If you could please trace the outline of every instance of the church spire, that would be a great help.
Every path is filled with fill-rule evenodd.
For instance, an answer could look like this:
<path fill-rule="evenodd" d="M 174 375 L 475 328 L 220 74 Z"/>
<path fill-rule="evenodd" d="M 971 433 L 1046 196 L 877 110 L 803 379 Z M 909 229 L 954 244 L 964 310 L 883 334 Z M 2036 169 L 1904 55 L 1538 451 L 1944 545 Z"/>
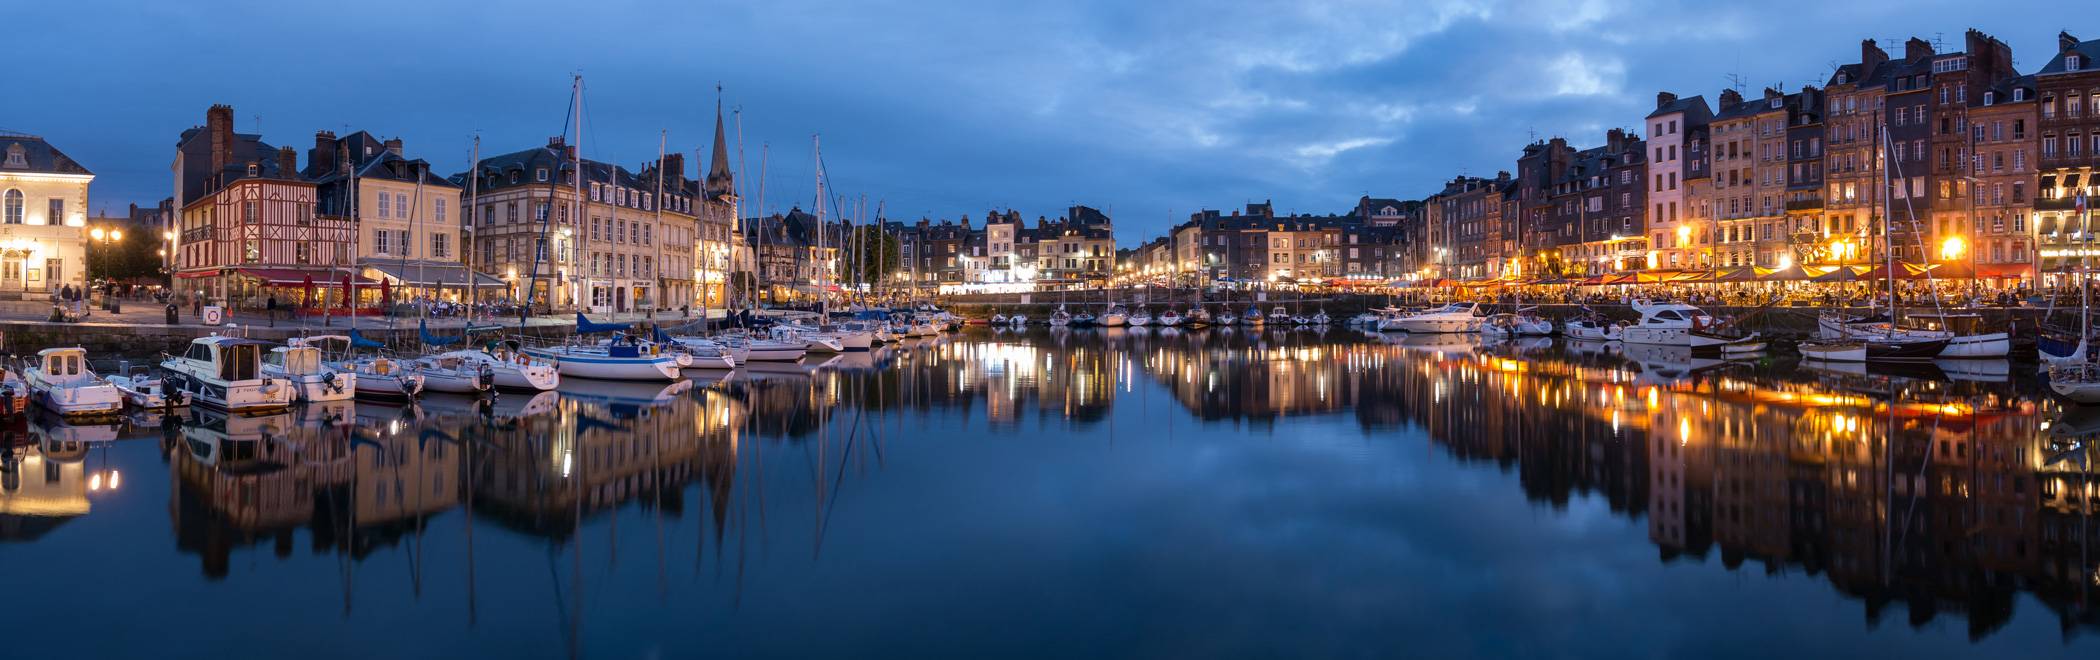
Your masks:
<path fill-rule="evenodd" d="M 717 115 L 711 165 L 705 180 L 704 195 L 711 199 L 719 199 L 734 194 L 734 179 L 731 172 L 726 142 L 721 99 L 721 87 L 718 83 Z"/>

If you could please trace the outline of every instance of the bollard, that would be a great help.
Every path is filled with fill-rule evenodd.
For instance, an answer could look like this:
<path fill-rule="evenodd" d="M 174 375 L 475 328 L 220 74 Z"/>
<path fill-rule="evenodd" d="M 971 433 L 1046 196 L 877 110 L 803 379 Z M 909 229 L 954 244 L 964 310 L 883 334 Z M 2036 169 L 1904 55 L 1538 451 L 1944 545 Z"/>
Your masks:
<path fill-rule="evenodd" d="M 172 302 L 166 305 L 165 311 L 166 323 L 169 325 L 176 325 L 179 321 L 179 309 L 177 305 Z"/>

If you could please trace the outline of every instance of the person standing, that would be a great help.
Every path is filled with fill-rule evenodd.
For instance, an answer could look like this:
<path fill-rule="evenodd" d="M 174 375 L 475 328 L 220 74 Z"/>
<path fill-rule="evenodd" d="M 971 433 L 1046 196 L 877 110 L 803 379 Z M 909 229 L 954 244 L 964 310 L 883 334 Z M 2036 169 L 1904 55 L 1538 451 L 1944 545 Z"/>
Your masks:
<path fill-rule="evenodd" d="M 268 314 L 270 327 L 274 327 L 277 315 L 278 301 L 272 293 L 267 299 L 266 303 L 266 307 Z"/>

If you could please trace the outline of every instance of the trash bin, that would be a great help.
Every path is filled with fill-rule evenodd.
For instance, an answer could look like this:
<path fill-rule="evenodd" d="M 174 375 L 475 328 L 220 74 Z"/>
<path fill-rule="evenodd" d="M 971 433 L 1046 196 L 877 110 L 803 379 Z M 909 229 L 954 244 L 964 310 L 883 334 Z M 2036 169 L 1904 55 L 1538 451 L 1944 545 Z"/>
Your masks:
<path fill-rule="evenodd" d="M 174 325 L 179 323 L 179 309 L 177 305 L 171 302 L 165 306 L 165 313 L 166 323 L 170 325 Z"/>
<path fill-rule="evenodd" d="M 111 312 L 112 314 L 121 313 L 121 300 L 115 299 L 109 299 L 107 307 L 107 311 Z"/>

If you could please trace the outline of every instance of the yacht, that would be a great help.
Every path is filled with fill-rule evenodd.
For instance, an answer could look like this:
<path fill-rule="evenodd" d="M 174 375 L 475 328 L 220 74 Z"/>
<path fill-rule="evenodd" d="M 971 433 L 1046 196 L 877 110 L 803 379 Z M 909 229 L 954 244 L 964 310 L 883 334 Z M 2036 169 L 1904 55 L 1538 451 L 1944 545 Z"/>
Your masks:
<path fill-rule="evenodd" d="M 1256 306 L 1250 304 L 1240 318 L 1241 323 L 1245 325 L 1263 325 L 1267 320 Z"/>
<path fill-rule="evenodd" d="M 1364 327 L 1364 329 L 1380 332 L 1398 332 L 1402 331 L 1401 321 L 1410 315 L 1405 309 L 1389 306 L 1367 312 L 1374 315 L 1375 319 Z"/>
<path fill-rule="evenodd" d="M 1541 318 L 1525 310 L 1521 310 L 1515 313 L 1498 314 L 1491 317 L 1480 327 L 1483 334 L 1506 336 L 1549 336 L 1553 334 L 1554 328 L 1552 322 Z"/>
<path fill-rule="evenodd" d="M 442 359 L 455 359 L 486 369 L 490 373 L 493 387 L 500 390 L 533 391 L 550 391 L 557 388 L 560 380 L 558 368 L 550 362 L 527 355 L 517 340 L 506 340 L 483 350 L 458 350 L 437 355 Z"/>
<path fill-rule="evenodd" d="M 1129 313 L 1121 304 L 1111 304 L 1107 311 L 1098 317 L 1097 321 L 1100 326 L 1107 327 L 1121 327 L 1127 325 L 1129 321 Z"/>
<path fill-rule="evenodd" d="M 1722 335 L 1715 331 L 1724 324 L 1697 307 L 1676 303 L 1636 300 L 1632 305 L 1641 315 L 1640 320 L 1622 331 L 1622 341 L 1627 344 L 1689 347 L 1698 353 L 1715 352 L 1735 352 L 1744 346 L 1762 343 L 1755 332 L 1741 337 Z"/>
<path fill-rule="evenodd" d="M 1150 311 L 1142 306 L 1128 316 L 1128 325 L 1135 327 L 1141 327 L 1150 325 L 1155 321 Z"/>
<path fill-rule="evenodd" d="M 2001 358 L 2009 355 L 2011 347 L 2010 334 L 2005 332 L 1980 332 L 1981 315 L 1960 313 L 1912 315 L 1925 321 L 1925 327 L 1902 327 L 1892 323 L 1887 314 L 1876 314 L 1863 317 L 1855 317 L 1834 313 L 1825 313 L 1818 316 L 1818 336 L 1823 339 L 1839 339 L 1882 340 L 1894 343 L 1907 343 L 1944 339 L 1946 343 L 1939 358 Z"/>
<path fill-rule="evenodd" d="M 66 417 L 87 417 L 120 414 L 123 404 L 121 393 L 112 385 L 95 374 L 89 365 L 84 348 L 46 348 L 38 353 L 36 362 L 21 371 L 32 400 Z"/>
<path fill-rule="evenodd" d="M 292 387 L 294 401 L 301 403 L 348 400 L 356 396 L 356 375 L 326 367 L 320 348 L 305 344 L 303 339 L 292 338 L 286 346 L 272 348 L 263 358 L 262 370 L 265 375 L 286 380 Z"/>
<path fill-rule="evenodd" d="M 776 341 L 786 343 L 802 342 L 807 352 L 816 353 L 843 353 L 846 349 L 843 341 L 838 337 L 803 326 L 782 324 L 773 326 L 770 331 L 771 338 Z M 862 351 L 867 348 L 863 344 Z"/>
<path fill-rule="evenodd" d="M 415 361 L 417 373 L 423 377 L 425 390 L 433 392 L 476 395 L 493 390 L 495 377 L 493 366 L 477 361 L 471 361 L 454 351 L 434 356 L 421 357 Z"/>
<path fill-rule="evenodd" d="M 709 339 L 680 338 L 675 341 L 691 348 L 701 348 L 718 345 L 727 349 L 735 365 L 742 366 L 754 362 L 791 362 L 800 360 L 808 353 L 806 344 L 765 339 L 739 334 L 725 334 Z"/>
<path fill-rule="evenodd" d="M 1351 317 L 1345 323 L 1346 326 L 1354 328 L 1368 328 L 1375 329 L 1377 323 L 1379 319 L 1379 315 L 1374 312 L 1367 311 Z"/>
<path fill-rule="evenodd" d="M 2079 404 L 2093 404 L 2100 403 L 2100 365 L 2086 363 L 2050 366 L 2047 371 L 2049 388 L 2061 397 Z"/>
<path fill-rule="evenodd" d="M 1389 328 L 1386 322 L 1381 321 L 1381 330 L 1398 330 L 1411 333 L 1463 333 L 1477 331 L 1485 319 L 1478 314 L 1477 303 L 1449 303 L 1445 307 L 1393 319 Z"/>
<path fill-rule="evenodd" d="M 1072 327 L 1092 327 L 1098 324 L 1098 318 L 1089 313 L 1083 311 L 1073 315 L 1071 321 Z"/>
<path fill-rule="evenodd" d="M 994 313 L 989 321 L 989 325 L 1004 325 L 1008 324 L 1008 317 L 1002 313 Z"/>
<path fill-rule="evenodd" d="M 524 349 L 528 355 L 552 361 L 563 378 L 584 378 L 623 381 L 664 381 L 680 379 L 680 360 L 678 356 L 653 343 L 629 336 L 620 335 L 601 345 L 573 343 L 556 346 Z"/>
<path fill-rule="evenodd" d="M 180 391 L 195 404 L 236 413 L 257 413 L 285 409 L 293 403 L 294 388 L 290 381 L 269 376 L 263 372 L 263 355 L 272 345 L 263 341 L 222 336 L 209 336 L 195 339 L 183 355 L 163 361 L 161 366 L 168 373 L 171 386 Z"/>

